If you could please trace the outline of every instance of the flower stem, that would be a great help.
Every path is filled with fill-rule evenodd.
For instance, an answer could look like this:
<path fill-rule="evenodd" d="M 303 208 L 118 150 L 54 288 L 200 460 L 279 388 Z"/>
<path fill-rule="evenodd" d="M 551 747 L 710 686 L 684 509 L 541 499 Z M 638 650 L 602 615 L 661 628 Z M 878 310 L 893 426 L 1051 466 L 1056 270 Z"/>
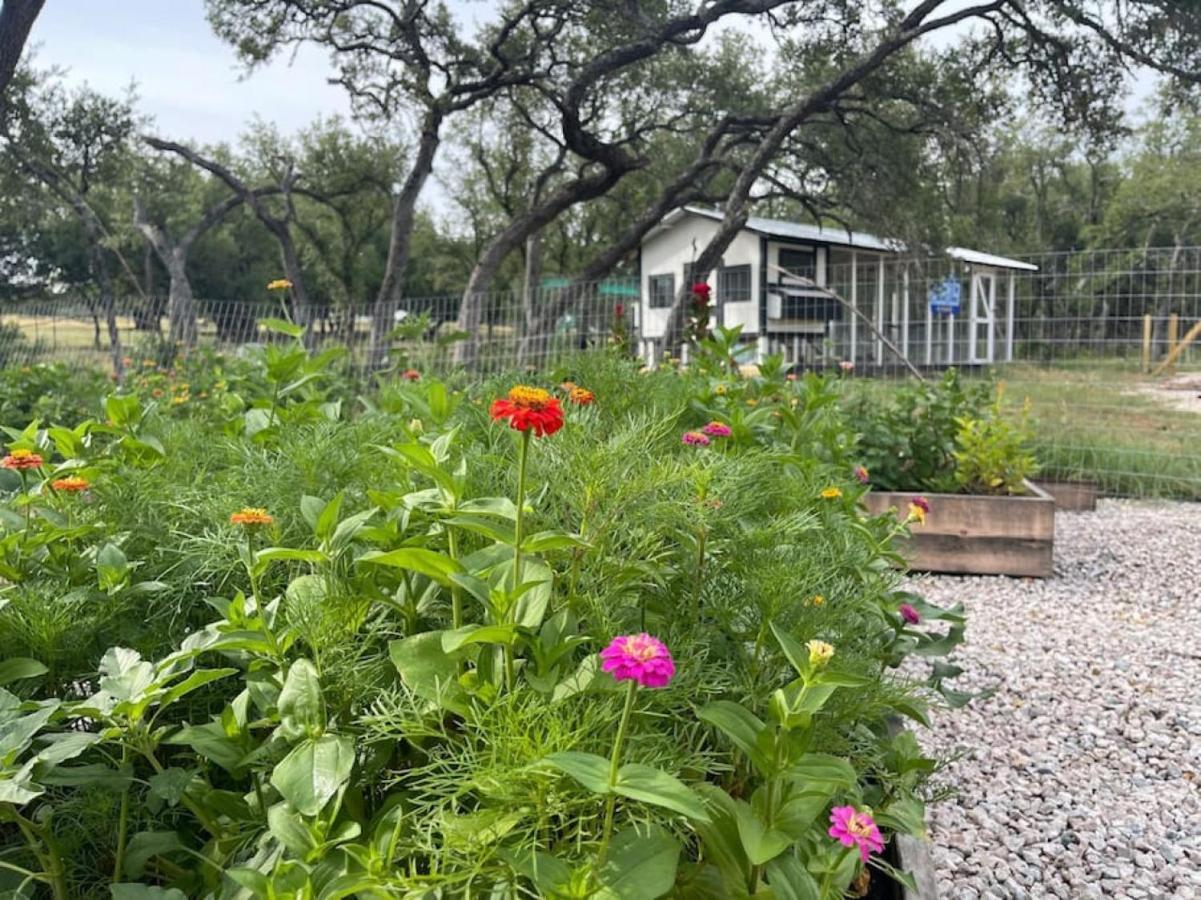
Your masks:
<path fill-rule="evenodd" d="M 625 703 L 611 755 L 604 821 L 601 844 L 598 853 L 596 865 L 597 872 L 602 867 L 606 857 L 612 833 L 616 795 L 614 788 L 617 782 L 623 745 L 627 734 L 629 721 L 635 700 L 638 681 L 630 678 Z"/>
<path fill-rule="evenodd" d="M 126 844 L 129 808 L 130 784 L 127 784 L 122 792 L 120 804 L 117 832 L 117 840 L 112 879 L 113 884 L 122 881 L 122 873 Z M 128 762 L 128 748 L 122 747 L 122 769 Z"/>
<path fill-rule="evenodd" d="M 458 630 L 462 625 L 462 603 L 461 588 L 455 583 L 451 588 L 452 612 L 452 628 Z M 458 561 L 458 553 L 457 536 L 453 526 L 446 525 L 449 556 L 454 560 Z"/>
<path fill-rule="evenodd" d="M 522 582 L 522 572 L 523 562 L 522 547 L 524 540 L 524 513 L 528 459 L 532 433 L 528 430 L 522 432 L 521 446 L 519 458 L 518 479 L 516 501 L 515 539 L 513 569 L 513 582 L 512 587 L 515 594 Z M 504 657 L 505 677 L 508 688 L 512 690 L 515 684 L 515 676 L 513 650 L 511 644 L 506 643 L 503 649 Z M 511 618 L 513 605 L 506 612 L 506 618 Z"/>

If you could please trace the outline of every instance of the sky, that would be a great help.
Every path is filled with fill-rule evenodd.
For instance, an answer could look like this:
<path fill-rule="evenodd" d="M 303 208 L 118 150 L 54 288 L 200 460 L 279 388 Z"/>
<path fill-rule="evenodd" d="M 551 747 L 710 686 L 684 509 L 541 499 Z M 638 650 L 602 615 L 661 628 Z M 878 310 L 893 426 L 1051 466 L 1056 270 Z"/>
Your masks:
<path fill-rule="evenodd" d="M 52 66 L 68 69 L 68 83 L 86 83 L 104 93 L 119 93 L 134 82 L 139 98 L 139 109 L 153 116 L 162 135 L 184 142 L 207 143 L 236 140 L 256 114 L 287 132 L 297 130 L 323 114 L 348 114 L 349 106 L 343 90 L 326 82 L 331 73 L 326 55 L 307 48 L 293 58 L 282 58 L 246 77 L 231 48 L 214 35 L 206 20 L 202 0 L 48 0 L 32 31 L 31 41 L 37 45 L 37 65 L 41 68 Z"/>

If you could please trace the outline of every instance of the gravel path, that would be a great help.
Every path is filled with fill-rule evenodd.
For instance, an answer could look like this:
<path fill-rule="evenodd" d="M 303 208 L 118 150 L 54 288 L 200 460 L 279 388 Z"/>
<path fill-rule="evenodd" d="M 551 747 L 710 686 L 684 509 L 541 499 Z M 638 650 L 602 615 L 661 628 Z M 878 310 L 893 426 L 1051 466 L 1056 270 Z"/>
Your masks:
<path fill-rule="evenodd" d="M 1055 577 L 1047 580 L 934 577 L 920 579 L 918 590 L 937 603 L 964 601 L 969 615 L 966 645 L 957 654 L 966 671 L 953 685 L 959 689 L 997 686 L 996 695 L 957 711 L 942 713 L 923 740 L 943 751 L 962 754 L 947 769 L 945 781 L 961 793 L 931 810 L 931 830 L 941 898 L 1201 898 L 1201 505 L 1101 500 L 1097 512 L 1056 514 Z"/>

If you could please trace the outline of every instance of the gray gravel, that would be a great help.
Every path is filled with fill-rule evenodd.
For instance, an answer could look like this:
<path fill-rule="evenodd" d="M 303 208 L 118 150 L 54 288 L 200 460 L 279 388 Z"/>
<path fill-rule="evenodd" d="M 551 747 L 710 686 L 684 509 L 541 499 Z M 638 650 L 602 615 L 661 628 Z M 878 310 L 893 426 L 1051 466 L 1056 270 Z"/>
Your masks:
<path fill-rule="evenodd" d="M 941 712 L 922 740 L 930 747 L 960 756 L 947 768 L 944 780 L 959 795 L 932 808 L 930 824 L 941 898 L 1201 898 L 1201 504 L 1101 501 L 1096 512 L 1056 514 L 1055 577 L 1048 579 L 927 577 L 919 580 L 917 589 L 938 604 L 964 600 L 969 614 L 966 645 L 957 654 L 966 671 L 953 686 L 977 690 L 996 685 L 996 695 L 960 710 Z"/>

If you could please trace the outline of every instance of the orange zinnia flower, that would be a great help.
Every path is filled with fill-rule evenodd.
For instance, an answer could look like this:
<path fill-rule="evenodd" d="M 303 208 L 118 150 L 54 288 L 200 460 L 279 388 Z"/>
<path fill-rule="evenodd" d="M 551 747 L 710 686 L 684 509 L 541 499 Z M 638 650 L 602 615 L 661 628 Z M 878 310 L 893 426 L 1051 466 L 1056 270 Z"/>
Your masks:
<path fill-rule="evenodd" d="M 563 412 L 557 400 L 544 390 L 524 385 L 519 385 L 511 388 L 506 397 L 495 400 L 490 407 L 490 415 L 493 420 L 506 420 L 512 429 L 524 432 L 532 430 L 535 435 L 540 437 L 553 434 L 561 428 L 564 422 Z"/>
<path fill-rule="evenodd" d="M 256 508 L 246 507 L 230 515 L 230 523 L 246 526 L 269 525 L 273 523 L 273 517 L 263 508 Z"/>
<path fill-rule="evenodd" d="M 568 396 L 570 401 L 577 405 L 591 405 L 595 400 L 595 395 L 591 391 L 574 385 L 570 390 Z"/>
<path fill-rule="evenodd" d="M 421 379 L 421 375 L 418 370 L 410 368 L 405 370 L 402 374 L 402 378 L 407 381 L 417 381 Z"/>
<path fill-rule="evenodd" d="M 15 470 L 22 470 L 40 468 L 43 464 L 43 458 L 38 454 L 28 449 L 17 449 L 12 451 L 0 461 L 0 467 Z"/>
<path fill-rule="evenodd" d="M 54 490 L 72 493 L 86 491 L 91 485 L 85 478 L 74 476 L 53 480 L 50 484 Z"/>

